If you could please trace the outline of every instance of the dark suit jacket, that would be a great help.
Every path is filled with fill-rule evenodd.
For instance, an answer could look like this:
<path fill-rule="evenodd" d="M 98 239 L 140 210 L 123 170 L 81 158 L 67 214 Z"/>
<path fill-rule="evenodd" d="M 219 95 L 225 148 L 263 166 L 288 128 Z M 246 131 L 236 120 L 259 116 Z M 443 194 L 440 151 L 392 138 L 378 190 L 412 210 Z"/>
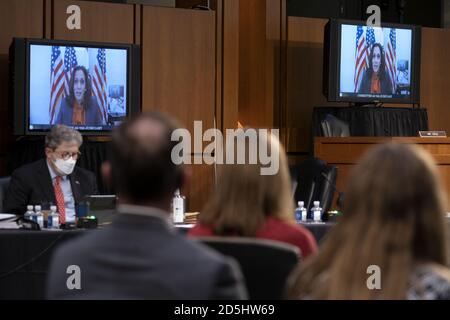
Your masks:
<path fill-rule="evenodd" d="M 26 210 L 26 205 L 34 205 L 41 204 L 43 209 L 47 209 L 52 204 L 56 204 L 54 190 L 49 170 L 47 166 L 46 159 L 42 159 L 19 168 L 13 172 L 8 190 L 4 202 L 4 211 L 19 214 L 24 214 Z M 95 175 L 91 172 L 81 168 L 75 167 L 74 171 L 69 177 L 71 184 L 73 195 L 76 203 L 81 202 L 84 196 L 98 193 L 96 179 Z"/>
<path fill-rule="evenodd" d="M 229 260 L 198 243 L 192 241 L 180 234 L 159 217 L 130 214 L 118 214 L 112 224 L 104 229 L 94 230 L 72 241 L 60 245 L 54 254 L 47 280 L 47 298 L 52 299 L 167 299 L 173 300 L 184 299 L 194 300 L 202 299 L 238 299 L 247 297 L 239 269 L 233 260 Z M 69 290 L 66 283 L 70 275 L 66 269 L 72 265 L 80 266 L 80 280 L 81 290 Z"/>
<path fill-rule="evenodd" d="M 87 106 L 85 114 L 85 125 L 93 126 L 98 125 L 102 125 L 102 118 L 99 106 L 95 97 L 90 97 Z M 55 124 L 62 124 L 72 126 L 73 108 L 66 98 L 62 98 L 60 108 Z"/>
<path fill-rule="evenodd" d="M 393 94 L 393 90 L 389 75 L 385 69 L 382 75 L 382 78 L 380 78 L 381 94 Z M 361 81 L 360 87 L 358 91 L 358 93 L 363 94 L 370 94 L 371 92 L 371 80 L 372 82 L 371 76 L 368 71 L 369 70 L 366 70 Z"/>

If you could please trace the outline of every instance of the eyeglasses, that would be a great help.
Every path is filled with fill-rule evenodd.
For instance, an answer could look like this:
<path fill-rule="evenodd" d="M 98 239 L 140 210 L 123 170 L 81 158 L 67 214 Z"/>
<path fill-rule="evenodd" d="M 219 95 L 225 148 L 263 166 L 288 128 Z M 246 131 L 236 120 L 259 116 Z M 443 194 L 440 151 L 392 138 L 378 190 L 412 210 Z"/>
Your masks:
<path fill-rule="evenodd" d="M 68 152 L 62 152 L 55 151 L 55 153 L 59 155 L 63 160 L 67 160 L 71 158 L 76 159 L 74 160 L 79 159 L 77 158 L 82 155 L 81 154 L 80 152 L 72 152 L 74 153 Z"/>

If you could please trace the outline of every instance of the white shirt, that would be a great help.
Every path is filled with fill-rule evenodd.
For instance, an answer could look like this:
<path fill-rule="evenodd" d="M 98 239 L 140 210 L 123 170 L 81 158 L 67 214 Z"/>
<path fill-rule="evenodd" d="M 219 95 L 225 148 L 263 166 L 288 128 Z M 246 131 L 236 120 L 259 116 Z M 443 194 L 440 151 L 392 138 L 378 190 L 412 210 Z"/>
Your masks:
<path fill-rule="evenodd" d="M 66 222 L 75 222 L 76 211 L 75 210 L 75 200 L 73 194 L 69 177 L 66 175 L 61 176 L 61 180 L 60 184 L 64 197 L 65 214 L 66 218 Z M 56 182 L 56 178 L 58 175 L 49 164 L 47 160 L 47 165 L 49 170 L 52 181 L 52 185 L 54 186 Z"/>

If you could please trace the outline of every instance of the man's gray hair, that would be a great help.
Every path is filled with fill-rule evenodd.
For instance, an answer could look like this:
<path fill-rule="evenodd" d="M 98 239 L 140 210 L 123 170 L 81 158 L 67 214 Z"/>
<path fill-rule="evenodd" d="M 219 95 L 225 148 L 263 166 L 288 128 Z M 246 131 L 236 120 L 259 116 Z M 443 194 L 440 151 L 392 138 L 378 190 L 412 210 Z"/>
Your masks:
<path fill-rule="evenodd" d="M 49 148 L 54 150 L 55 149 L 64 142 L 76 142 L 80 147 L 83 141 L 82 136 L 78 131 L 67 126 L 63 125 L 55 125 L 47 135 L 45 139 L 45 147 Z"/>

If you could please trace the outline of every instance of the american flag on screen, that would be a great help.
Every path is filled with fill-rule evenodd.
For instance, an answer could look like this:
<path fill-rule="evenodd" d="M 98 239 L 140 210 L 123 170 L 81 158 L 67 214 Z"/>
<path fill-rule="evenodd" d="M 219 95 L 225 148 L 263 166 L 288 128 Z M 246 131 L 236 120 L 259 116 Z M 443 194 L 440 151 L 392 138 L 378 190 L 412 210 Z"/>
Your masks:
<path fill-rule="evenodd" d="M 106 54 L 105 49 L 98 49 L 98 51 L 92 73 L 92 83 L 93 93 L 96 98 L 99 105 L 104 123 L 108 122 L 107 121 L 107 117 L 108 113 L 107 112 L 108 108 L 107 91 L 106 63 Z"/>
<path fill-rule="evenodd" d="M 386 46 L 384 47 L 387 47 L 386 52 L 386 65 L 391 81 L 394 92 L 396 91 L 396 76 L 397 72 L 396 67 L 397 62 L 396 51 L 396 30 L 392 28 L 390 31 L 389 35 L 389 39 Z"/>
<path fill-rule="evenodd" d="M 356 55 L 355 72 L 354 76 L 355 92 L 356 92 L 359 86 L 363 73 L 366 68 L 367 64 L 366 59 L 367 61 L 367 47 L 363 29 L 362 25 L 357 27 L 356 42 Z"/>
<path fill-rule="evenodd" d="M 69 88 L 70 78 L 72 74 L 73 68 L 74 68 L 78 65 L 77 60 L 75 49 L 72 47 L 66 47 L 64 58 L 65 81 L 65 93 L 67 97 L 69 94 Z"/>
<path fill-rule="evenodd" d="M 51 89 L 49 111 L 50 119 L 50 123 L 53 123 L 57 107 L 59 104 L 59 102 L 64 95 L 65 78 L 64 65 L 60 48 L 59 46 L 52 46 L 51 63 L 51 70 L 50 83 Z"/>

